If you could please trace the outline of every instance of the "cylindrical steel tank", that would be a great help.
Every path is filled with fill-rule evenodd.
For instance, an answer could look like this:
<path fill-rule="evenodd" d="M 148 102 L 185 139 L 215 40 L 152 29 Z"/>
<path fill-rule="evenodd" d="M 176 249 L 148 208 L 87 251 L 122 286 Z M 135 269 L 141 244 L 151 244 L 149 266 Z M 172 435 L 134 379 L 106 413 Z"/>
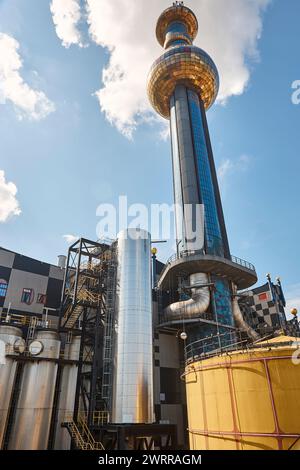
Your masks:
<path fill-rule="evenodd" d="M 232 351 L 222 355 L 218 355 L 202 361 L 198 360 L 187 365 L 185 375 L 188 410 L 188 423 L 190 446 L 191 450 L 277 450 L 300 449 L 299 443 L 300 439 L 300 376 L 299 353 L 300 341 L 296 342 L 296 338 L 280 337 L 275 339 L 261 343 L 252 349 Z"/>
<path fill-rule="evenodd" d="M 117 283 L 117 307 L 115 341 L 113 403 L 112 422 L 117 423 L 150 423 L 154 421 L 153 404 L 153 358 L 152 307 L 151 284 L 151 243 L 150 234 L 146 231 L 134 229 L 129 229 L 119 233 L 117 250 L 118 254 Z"/>
<path fill-rule="evenodd" d="M 58 258 L 57 265 L 62 269 L 66 268 L 67 258 L 65 255 L 59 255 Z"/>
<path fill-rule="evenodd" d="M 47 450 L 49 434 L 58 365 L 54 360 L 59 358 L 60 348 L 60 342 L 59 337 L 56 331 L 46 330 L 41 330 L 36 333 L 35 338 L 28 347 L 34 357 L 25 364 L 21 383 L 19 399 L 18 402 L 8 448 L 19 450 Z"/>
<path fill-rule="evenodd" d="M 4 435 L 5 434 L 7 417 L 14 385 L 17 365 L 17 361 L 6 356 L 6 354 L 18 354 L 23 351 L 19 348 L 23 348 L 24 342 L 22 339 L 22 331 L 18 328 L 8 325 L 0 325 L 0 346 L 1 350 L 0 365 L 0 449 L 2 448 Z"/>
<path fill-rule="evenodd" d="M 57 450 L 70 450 L 71 440 L 69 433 L 66 428 L 61 427 L 61 424 L 66 421 L 68 417 L 73 416 L 74 408 L 76 387 L 78 371 L 78 365 L 76 364 L 64 364 L 60 384 L 60 393 L 58 405 L 57 421 L 55 439 L 55 444 L 54 448 Z M 65 345 L 64 358 L 67 360 L 78 361 L 79 357 L 81 340 L 80 336 L 73 336 L 71 343 Z"/>

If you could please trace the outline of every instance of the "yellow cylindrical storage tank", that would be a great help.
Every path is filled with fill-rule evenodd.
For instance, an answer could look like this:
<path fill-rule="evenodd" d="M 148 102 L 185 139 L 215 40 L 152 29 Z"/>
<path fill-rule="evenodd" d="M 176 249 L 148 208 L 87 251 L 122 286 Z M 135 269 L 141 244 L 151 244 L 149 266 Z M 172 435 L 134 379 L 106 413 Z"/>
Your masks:
<path fill-rule="evenodd" d="M 191 450 L 300 450 L 300 338 L 279 337 L 261 343 L 249 349 L 237 350 L 213 356 L 204 360 L 195 360 L 187 365 L 184 376 L 186 384 L 188 413 L 188 426 L 190 446 Z"/>

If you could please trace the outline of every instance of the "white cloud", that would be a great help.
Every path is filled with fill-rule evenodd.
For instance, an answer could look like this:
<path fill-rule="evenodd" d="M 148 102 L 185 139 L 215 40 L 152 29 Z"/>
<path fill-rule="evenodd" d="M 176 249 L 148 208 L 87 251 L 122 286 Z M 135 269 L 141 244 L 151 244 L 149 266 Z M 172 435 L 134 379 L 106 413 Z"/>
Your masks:
<path fill-rule="evenodd" d="M 151 64 L 163 51 L 157 43 L 155 37 L 155 27 L 157 19 L 164 8 L 170 6 L 170 0 L 112 0 L 86 0 L 90 35 L 97 44 L 107 48 L 110 54 L 109 62 L 103 71 L 103 87 L 96 93 L 102 110 L 109 121 L 117 127 L 126 137 L 131 137 L 139 123 L 155 119 L 149 104 L 146 93 L 146 78 Z M 243 93 L 248 83 L 250 76 L 249 60 L 258 60 L 257 43 L 262 31 L 262 20 L 263 10 L 271 0 L 191 0 L 186 4 L 193 9 L 199 19 L 199 35 L 195 42 L 212 56 L 220 72 L 221 83 L 219 101 L 224 102 L 231 96 Z"/>
<path fill-rule="evenodd" d="M 20 74 L 20 70 L 22 67 L 22 60 L 19 54 L 19 43 L 12 37 L 4 33 L 0 33 L 0 90 L 1 104 L 10 101 L 14 105 L 17 111 L 20 120 L 25 116 L 33 120 L 38 120 L 42 119 L 55 110 L 55 106 L 47 97 L 44 92 L 32 89 L 23 79 Z"/>
<path fill-rule="evenodd" d="M 19 203 L 16 197 L 17 193 L 17 188 L 15 184 L 11 182 L 6 182 L 5 174 L 3 170 L 0 170 L 0 222 L 4 223 L 13 216 L 17 216 L 21 214 L 21 209 L 20 211 Z"/>
<path fill-rule="evenodd" d="M 68 244 L 70 245 L 74 243 L 78 240 L 79 240 L 80 237 L 75 235 L 69 234 L 65 235 L 63 235 L 63 237 Z"/>
<path fill-rule="evenodd" d="M 73 44 L 77 44 L 78 46 L 83 47 L 83 45 L 80 31 L 79 31 L 78 27 L 81 17 L 80 4 L 80 0 L 52 0 L 50 8 L 55 26 L 57 36 L 61 39 L 63 46 L 67 48 Z"/>
<path fill-rule="evenodd" d="M 229 159 L 225 159 L 221 164 L 218 169 L 218 177 L 220 182 L 224 182 L 223 181 L 226 177 L 232 170 L 234 166 L 231 160 Z"/>
<path fill-rule="evenodd" d="M 243 155 L 239 157 L 239 158 L 235 160 L 227 159 L 222 162 L 218 169 L 218 178 L 221 185 L 225 183 L 226 179 L 231 175 L 237 172 L 243 172 L 247 171 L 251 162 L 251 158 L 247 155 Z"/>

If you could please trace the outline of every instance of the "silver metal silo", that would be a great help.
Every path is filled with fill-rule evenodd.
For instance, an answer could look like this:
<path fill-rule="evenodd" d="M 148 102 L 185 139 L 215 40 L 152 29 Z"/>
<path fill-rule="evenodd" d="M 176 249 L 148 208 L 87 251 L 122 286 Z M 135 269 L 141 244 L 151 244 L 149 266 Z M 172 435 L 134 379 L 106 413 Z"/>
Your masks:
<path fill-rule="evenodd" d="M 17 366 L 17 362 L 12 358 L 6 357 L 6 354 L 18 354 L 24 343 L 22 339 L 22 331 L 18 328 L 8 325 L 0 325 L 0 341 L 1 353 L 5 352 L 5 356 L 0 358 L 0 449 L 2 448 L 4 435 L 6 427 L 7 417 L 15 380 Z"/>
<path fill-rule="evenodd" d="M 60 348 L 60 342 L 59 337 L 56 331 L 46 330 L 41 330 L 36 333 L 35 338 L 29 345 L 31 352 L 37 359 L 32 360 L 25 363 L 18 402 L 13 426 L 9 442 L 8 449 L 25 450 L 47 450 L 49 434 L 58 365 L 55 360 L 59 358 Z"/>
<path fill-rule="evenodd" d="M 113 403 L 112 422 L 117 423 L 152 423 L 154 419 L 153 406 L 153 350 L 152 314 L 151 271 L 151 243 L 150 234 L 142 230 L 129 229 L 120 233 L 118 237 L 117 299 L 115 343 L 114 372 Z"/>
<path fill-rule="evenodd" d="M 60 386 L 60 394 L 58 406 L 57 421 L 55 440 L 55 450 L 70 450 L 71 439 L 67 429 L 61 427 L 61 424 L 67 421 L 68 417 L 73 416 L 75 399 L 76 387 L 78 371 L 78 364 L 66 364 L 63 368 Z M 77 361 L 79 359 L 81 336 L 74 336 L 70 344 L 66 344 L 64 355 L 64 359 Z"/>
<path fill-rule="evenodd" d="M 61 269 L 65 269 L 66 268 L 67 258 L 65 255 L 59 255 L 58 258 L 57 264 Z"/>

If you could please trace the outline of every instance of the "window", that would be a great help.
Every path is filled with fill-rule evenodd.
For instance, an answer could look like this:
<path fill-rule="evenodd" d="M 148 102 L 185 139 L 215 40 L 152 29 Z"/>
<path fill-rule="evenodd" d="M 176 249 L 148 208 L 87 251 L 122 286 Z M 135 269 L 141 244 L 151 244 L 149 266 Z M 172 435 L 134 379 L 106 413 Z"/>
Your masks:
<path fill-rule="evenodd" d="M 21 302 L 26 304 L 29 305 L 32 303 L 33 299 L 33 289 L 24 288 L 22 293 Z"/>
<path fill-rule="evenodd" d="M 37 303 L 42 304 L 44 304 L 45 306 L 46 302 L 46 295 L 44 294 L 38 294 L 37 297 Z"/>
<path fill-rule="evenodd" d="M 0 281 L 0 297 L 5 297 L 7 292 L 8 284 L 6 280 L 2 279 Z"/>
<path fill-rule="evenodd" d="M 259 300 L 262 301 L 268 301 L 268 293 L 264 292 L 266 293 L 259 294 Z"/>

